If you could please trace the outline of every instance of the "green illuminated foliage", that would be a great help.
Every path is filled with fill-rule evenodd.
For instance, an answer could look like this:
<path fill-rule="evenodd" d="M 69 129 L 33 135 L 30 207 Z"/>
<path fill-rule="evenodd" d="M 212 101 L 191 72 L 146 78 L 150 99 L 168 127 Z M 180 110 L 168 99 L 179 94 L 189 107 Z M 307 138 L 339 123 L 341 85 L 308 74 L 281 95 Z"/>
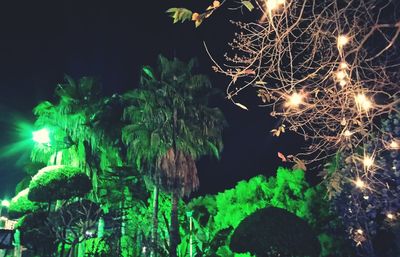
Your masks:
<path fill-rule="evenodd" d="M 49 166 L 40 170 L 33 178 L 29 186 L 29 190 L 28 199 L 32 201 L 43 202 L 48 202 L 56 200 L 67 199 L 76 196 L 83 196 L 91 190 L 91 184 L 87 175 L 78 168 L 59 165 L 54 166 Z"/>
<path fill-rule="evenodd" d="M 91 239 L 87 239 L 84 243 L 85 247 L 85 257 L 109 257 L 111 254 L 111 250 L 109 246 L 105 240 L 104 239 L 94 238 L 89 238 Z"/>
<path fill-rule="evenodd" d="M 40 209 L 44 206 L 36 202 L 33 202 L 28 199 L 29 189 L 28 187 L 20 192 L 11 200 L 10 205 L 8 210 L 10 218 L 18 218 L 26 214 L 38 211 Z"/>
<path fill-rule="evenodd" d="M 243 220 L 236 229 L 232 236 L 230 246 L 233 251 L 238 252 L 250 252 L 258 256 L 280 256 L 284 257 L 299 256 L 318 257 L 321 249 L 318 239 L 307 222 L 299 218 L 295 215 L 283 209 L 272 207 L 258 210 Z"/>

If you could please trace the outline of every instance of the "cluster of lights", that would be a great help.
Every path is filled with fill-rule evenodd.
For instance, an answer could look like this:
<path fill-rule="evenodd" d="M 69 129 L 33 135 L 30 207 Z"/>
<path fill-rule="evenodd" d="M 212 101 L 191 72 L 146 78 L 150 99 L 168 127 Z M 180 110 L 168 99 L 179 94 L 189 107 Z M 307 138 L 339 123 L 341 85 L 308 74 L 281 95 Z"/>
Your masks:
<path fill-rule="evenodd" d="M 261 0 L 265 17 L 269 16 L 268 22 L 236 23 L 241 30 L 231 44 L 234 54 L 226 56 L 226 63 L 222 65 L 215 63 L 214 70 L 232 78 L 226 91 L 230 99 L 246 88 L 253 86 L 263 92 L 259 97 L 267 97 L 264 106 L 271 108 L 271 115 L 280 119 L 282 124 L 303 136 L 310 143 L 305 152 L 297 154 L 296 158 L 301 159 L 306 164 L 322 160 L 338 152 L 342 153 L 348 151 L 354 163 L 349 182 L 362 193 L 365 200 L 381 192 L 380 187 L 386 187 L 375 174 L 381 168 L 374 158 L 387 149 L 400 150 L 400 139 L 384 140 L 382 149 L 377 148 L 372 155 L 365 147 L 384 135 L 392 137 L 378 125 L 381 117 L 385 117 L 394 109 L 396 96 L 400 95 L 396 78 L 387 70 L 394 64 L 390 57 L 400 31 L 400 27 L 378 19 L 371 19 L 375 6 L 374 0 L 364 0 L 364 5 L 335 5 L 336 1 L 323 0 L 315 1 L 313 5 L 308 5 L 301 1 L 273 0 Z M 364 44 L 377 36 L 387 38 L 387 47 L 376 56 Z M 356 228 L 351 232 L 359 237 L 359 241 L 363 241 L 363 231 Z M 394 28 L 398 33 L 384 34 L 387 27 Z M 253 71 L 247 75 L 243 76 L 243 68 Z M 390 221 L 392 216 L 397 217 L 392 212 L 387 217 Z M 364 156 L 358 155 L 364 149 Z"/>

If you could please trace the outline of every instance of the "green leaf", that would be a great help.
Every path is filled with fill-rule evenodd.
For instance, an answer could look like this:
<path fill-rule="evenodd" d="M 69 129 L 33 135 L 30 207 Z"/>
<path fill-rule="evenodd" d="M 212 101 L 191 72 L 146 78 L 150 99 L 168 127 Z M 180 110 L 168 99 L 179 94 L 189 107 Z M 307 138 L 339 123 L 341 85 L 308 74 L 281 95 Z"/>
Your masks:
<path fill-rule="evenodd" d="M 156 79 L 154 75 L 153 70 L 152 71 L 151 67 L 148 66 L 144 66 L 143 69 L 142 69 L 145 74 L 154 80 Z"/>
<path fill-rule="evenodd" d="M 243 6 L 244 6 L 250 11 L 252 11 L 254 9 L 254 5 L 249 1 L 242 1 Z"/>
<path fill-rule="evenodd" d="M 191 20 L 192 16 L 192 11 L 188 9 L 184 8 L 171 8 L 167 10 L 166 13 L 170 14 L 174 21 L 172 22 L 176 23 L 180 21 L 181 22 L 183 22 L 187 20 Z"/>
<path fill-rule="evenodd" d="M 219 151 L 217 147 L 213 143 L 209 142 L 208 143 L 214 154 L 217 158 L 218 159 L 220 159 Z"/>

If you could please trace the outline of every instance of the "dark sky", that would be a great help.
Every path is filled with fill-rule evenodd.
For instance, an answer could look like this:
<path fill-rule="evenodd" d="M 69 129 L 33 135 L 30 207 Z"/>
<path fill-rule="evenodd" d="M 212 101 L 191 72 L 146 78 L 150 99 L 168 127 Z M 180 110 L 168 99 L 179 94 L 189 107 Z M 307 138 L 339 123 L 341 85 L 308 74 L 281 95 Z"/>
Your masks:
<path fill-rule="evenodd" d="M 65 74 L 78 78 L 82 76 L 94 76 L 102 82 L 106 95 L 134 88 L 138 83 L 139 70 L 142 65 L 155 64 L 157 55 L 161 54 L 171 57 L 175 56 L 183 60 L 195 57 L 199 58 L 201 72 L 209 75 L 214 86 L 224 90 L 228 80 L 222 75 L 213 73 L 211 68 L 212 64 L 203 47 L 204 40 L 216 59 L 221 61 L 224 53 L 229 49 L 227 43 L 232 39 L 234 30 L 228 19 L 242 19 L 242 13 L 225 10 L 220 11 L 196 30 L 192 23 L 173 25 L 171 19 L 164 13 L 168 7 L 181 6 L 193 7 L 200 11 L 206 8 L 210 1 L 194 1 L 198 6 L 190 6 L 190 1 L 153 1 L 147 0 L 139 1 L 126 1 L 34 1 L 7 1 L 13 4 L 0 6 L 0 130 L 0 149 L 3 153 L 12 144 L 22 140 L 15 135 L 15 119 L 23 118 L 33 122 L 32 108 L 42 100 L 52 100 L 55 84 L 62 82 Z M 267 109 L 256 108 L 257 100 L 252 91 L 244 95 L 240 101 L 249 107 L 251 111 L 244 111 L 222 98 L 215 103 L 225 112 L 229 125 L 224 134 L 225 147 L 221 161 L 205 159 L 198 162 L 201 186 L 199 193 L 214 193 L 233 186 L 238 180 L 247 179 L 257 174 L 273 175 L 279 162 L 277 152 L 292 153 L 298 144 L 290 135 L 278 140 L 271 137 L 269 131 L 275 126 L 277 121 L 270 118 Z M 14 156 L 0 159 L 0 198 L 12 196 L 15 185 L 21 177 L 21 165 L 28 155 L 29 149 Z"/>

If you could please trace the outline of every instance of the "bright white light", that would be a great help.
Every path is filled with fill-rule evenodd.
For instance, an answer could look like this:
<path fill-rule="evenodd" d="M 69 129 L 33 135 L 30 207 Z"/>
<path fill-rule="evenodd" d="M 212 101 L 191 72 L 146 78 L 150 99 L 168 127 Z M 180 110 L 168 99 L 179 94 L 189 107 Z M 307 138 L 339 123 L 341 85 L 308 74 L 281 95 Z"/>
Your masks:
<path fill-rule="evenodd" d="M 355 102 L 359 109 L 361 109 L 365 111 L 367 111 L 372 108 L 372 102 L 367 98 L 365 94 L 357 94 L 355 97 Z"/>
<path fill-rule="evenodd" d="M 387 216 L 388 219 L 392 220 L 396 217 L 391 213 L 388 213 Z"/>
<path fill-rule="evenodd" d="M 349 130 L 346 130 L 343 135 L 346 137 L 349 137 L 353 135 L 354 133 Z"/>
<path fill-rule="evenodd" d="M 342 69 L 347 69 L 348 68 L 348 64 L 345 62 L 341 62 L 339 67 Z"/>
<path fill-rule="evenodd" d="M 279 8 L 280 7 L 285 4 L 285 0 L 266 0 L 266 6 L 269 11 L 275 10 Z"/>
<path fill-rule="evenodd" d="M 369 156 L 364 156 L 363 163 L 364 167 L 367 169 L 371 168 L 374 164 L 374 158 Z"/>
<path fill-rule="evenodd" d="M 357 231 L 356 232 L 361 235 L 364 233 L 362 229 L 357 229 Z"/>
<path fill-rule="evenodd" d="M 347 73 L 343 71 L 338 71 L 336 75 L 337 79 L 339 80 L 343 80 L 347 77 Z"/>
<path fill-rule="evenodd" d="M 344 86 L 348 85 L 347 84 L 346 80 L 340 80 L 340 83 L 339 81 L 340 86 L 344 87 Z"/>
<path fill-rule="evenodd" d="M 300 94 L 295 92 L 290 96 L 288 98 L 286 104 L 289 108 L 290 107 L 296 108 L 303 103 L 304 96 Z"/>
<path fill-rule="evenodd" d="M 395 150 L 396 150 L 400 149 L 400 143 L 396 140 L 391 140 L 393 141 L 389 144 L 389 148 Z"/>
<path fill-rule="evenodd" d="M 50 139 L 49 130 L 45 128 L 44 128 L 37 131 L 32 132 L 32 138 L 36 143 L 43 144 L 48 144 L 50 143 Z"/>
<path fill-rule="evenodd" d="M 2 200 L 1 205 L 4 207 L 9 207 L 10 206 L 10 202 L 7 200 Z"/>
<path fill-rule="evenodd" d="M 337 39 L 337 44 L 339 49 L 344 48 L 342 47 L 349 43 L 349 38 L 345 35 L 339 35 Z"/>
<path fill-rule="evenodd" d="M 356 187 L 361 189 L 365 188 L 365 184 L 360 178 L 356 178 L 358 179 L 354 182 Z"/>

